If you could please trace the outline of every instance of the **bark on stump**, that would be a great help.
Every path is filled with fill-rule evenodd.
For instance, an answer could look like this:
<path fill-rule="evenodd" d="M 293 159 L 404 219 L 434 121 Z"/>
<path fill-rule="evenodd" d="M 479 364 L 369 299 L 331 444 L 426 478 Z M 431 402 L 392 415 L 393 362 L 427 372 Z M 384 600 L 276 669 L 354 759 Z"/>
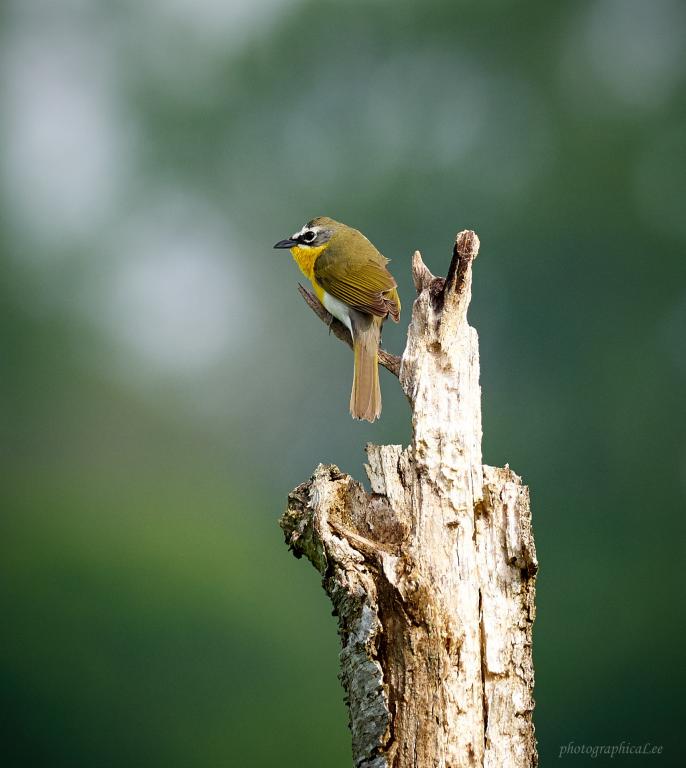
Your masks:
<path fill-rule="evenodd" d="M 383 353 L 382 363 L 396 374 L 412 406 L 413 439 L 409 447 L 367 445 L 368 474 L 372 492 L 333 465 L 319 465 L 310 479 L 292 491 L 280 524 L 296 557 L 306 556 L 320 572 L 339 621 L 341 678 L 349 708 L 354 764 L 357 768 L 456 768 L 460 767 L 523 768 L 538 764 L 533 724 L 532 631 L 537 563 L 532 533 L 528 491 L 514 471 L 482 465 L 478 337 L 466 318 L 471 295 L 471 269 L 480 244 L 474 232 L 464 230 L 457 237 L 448 277 L 434 278 L 416 251 L 412 266 L 417 293 L 402 359 Z M 349 343 L 347 332 L 306 290 L 300 288 L 306 300 L 338 337 Z"/>

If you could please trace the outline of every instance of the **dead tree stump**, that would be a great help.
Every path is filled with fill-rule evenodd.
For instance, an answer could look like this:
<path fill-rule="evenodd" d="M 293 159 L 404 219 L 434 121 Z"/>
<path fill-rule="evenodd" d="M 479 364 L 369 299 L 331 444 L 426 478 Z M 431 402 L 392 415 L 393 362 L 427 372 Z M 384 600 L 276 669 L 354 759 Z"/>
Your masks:
<path fill-rule="evenodd" d="M 319 571 L 339 621 L 341 677 L 349 712 L 355 768 L 528 768 L 537 764 L 533 711 L 532 631 L 537 563 L 532 531 L 528 489 L 514 471 L 482 465 L 478 336 L 467 320 L 473 262 L 480 244 L 473 231 L 458 234 L 447 278 L 434 278 L 416 251 L 411 265 L 417 293 L 402 359 L 383 353 L 381 362 L 397 375 L 412 407 L 413 440 L 409 447 L 367 445 L 370 492 L 333 465 L 319 465 L 310 479 L 292 491 L 280 524 L 296 557 L 305 555 Z M 338 337 L 349 343 L 349 333 L 302 287 L 305 299 Z"/>

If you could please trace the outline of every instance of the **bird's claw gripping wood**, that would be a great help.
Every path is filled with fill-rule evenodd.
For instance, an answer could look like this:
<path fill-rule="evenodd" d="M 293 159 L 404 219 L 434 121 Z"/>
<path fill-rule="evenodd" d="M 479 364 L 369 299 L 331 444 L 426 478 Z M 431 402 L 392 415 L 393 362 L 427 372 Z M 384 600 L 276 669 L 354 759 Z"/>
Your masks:
<path fill-rule="evenodd" d="M 344 325 L 325 309 L 313 293 L 312 293 L 301 284 L 298 284 L 298 289 L 305 302 L 322 321 L 328 327 L 329 332 L 345 343 L 352 349 L 352 338 L 350 332 Z M 397 378 L 399 375 L 401 357 L 388 352 L 381 347 L 379 350 L 379 363 Z"/>

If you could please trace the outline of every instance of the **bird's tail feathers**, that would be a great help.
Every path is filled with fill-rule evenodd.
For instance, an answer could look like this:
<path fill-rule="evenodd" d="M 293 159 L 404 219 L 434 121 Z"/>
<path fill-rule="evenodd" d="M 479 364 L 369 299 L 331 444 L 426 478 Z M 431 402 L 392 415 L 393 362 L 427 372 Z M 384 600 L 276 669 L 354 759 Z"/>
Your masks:
<path fill-rule="evenodd" d="M 350 411 L 353 418 L 373 422 L 381 415 L 381 396 L 378 367 L 378 354 L 381 332 L 382 319 L 375 317 L 371 317 L 353 326 L 354 372 L 350 404 Z"/>

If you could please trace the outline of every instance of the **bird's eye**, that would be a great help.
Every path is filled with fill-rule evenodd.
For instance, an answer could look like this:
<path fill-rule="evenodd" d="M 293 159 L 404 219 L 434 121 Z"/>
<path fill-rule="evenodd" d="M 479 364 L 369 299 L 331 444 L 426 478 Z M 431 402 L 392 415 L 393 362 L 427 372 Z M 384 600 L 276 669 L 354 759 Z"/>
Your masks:
<path fill-rule="evenodd" d="M 303 234 L 302 239 L 305 243 L 311 243 L 315 240 L 316 236 L 315 232 L 311 230 L 308 231 Z"/>

